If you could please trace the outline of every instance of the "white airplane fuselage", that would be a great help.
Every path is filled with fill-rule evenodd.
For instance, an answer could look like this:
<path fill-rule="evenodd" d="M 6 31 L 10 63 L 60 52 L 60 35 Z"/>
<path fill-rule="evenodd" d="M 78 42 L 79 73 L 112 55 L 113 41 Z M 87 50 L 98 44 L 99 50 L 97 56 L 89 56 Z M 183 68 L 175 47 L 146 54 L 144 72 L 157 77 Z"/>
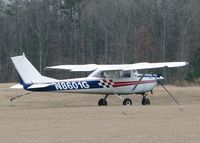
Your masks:
<path fill-rule="evenodd" d="M 106 94 L 121 94 L 119 95 L 128 94 L 139 94 L 151 91 L 152 90 L 156 87 L 157 83 L 157 79 L 154 77 L 147 74 L 147 76 L 144 76 L 142 80 L 138 82 L 139 78 L 141 77 L 129 78 L 122 79 L 104 78 L 90 77 L 61 80 L 55 80 L 55 82 L 49 83 L 41 83 L 29 85 L 25 85 L 24 87 L 26 90 L 33 91 L 45 92 L 46 91 L 60 92 L 79 93 L 85 93 Z M 135 89 L 133 87 L 137 86 Z"/>

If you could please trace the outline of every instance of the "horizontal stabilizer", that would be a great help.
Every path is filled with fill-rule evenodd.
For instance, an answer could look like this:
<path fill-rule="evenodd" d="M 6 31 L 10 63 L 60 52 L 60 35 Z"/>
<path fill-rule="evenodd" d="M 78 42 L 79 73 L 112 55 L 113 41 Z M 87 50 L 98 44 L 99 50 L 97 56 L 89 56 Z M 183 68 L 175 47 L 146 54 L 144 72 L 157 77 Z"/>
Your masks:
<path fill-rule="evenodd" d="M 22 89 L 23 87 L 24 86 L 20 84 L 16 84 L 16 85 L 10 87 L 10 88 L 17 89 Z"/>
<path fill-rule="evenodd" d="M 48 85 L 53 85 L 51 84 L 34 84 L 30 86 L 26 89 L 31 89 L 40 88 L 44 88 L 50 86 Z"/>

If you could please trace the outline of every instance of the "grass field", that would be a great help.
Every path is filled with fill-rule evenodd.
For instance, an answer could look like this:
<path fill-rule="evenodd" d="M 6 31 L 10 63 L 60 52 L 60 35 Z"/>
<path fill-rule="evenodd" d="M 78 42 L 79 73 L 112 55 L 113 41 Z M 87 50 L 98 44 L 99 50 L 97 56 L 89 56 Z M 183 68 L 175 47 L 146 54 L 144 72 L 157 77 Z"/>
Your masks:
<path fill-rule="evenodd" d="M 39 93 L 34 93 L 18 98 L 12 102 L 10 102 L 10 98 L 27 92 L 23 90 L 15 90 L 9 88 L 12 84 L 0 84 L 0 142 L 17 143 L 33 143 L 37 142 L 58 143 L 74 142 L 89 143 L 100 143 L 109 142 L 113 143 L 120 142 L 118 143 L 131 142 L 144 143 L 148 142 L 153 143 L 157 142 L 176 143 L 184 143 L 193 142 L 198 143 L 200 139 L 200 87 L 182 87 L 166 86 L 180 103 L 182 105 L 177 105 L 160 86 L 156 88 L 153 95 L 149 95 L 151 102 L 151 106 L 142 106 L 141 101 L 142 97 L 139 95 L 128 95 L 134 101 L 133 106 L 127 107 L 121 105 L 121 101 L 114 96 L 108 97 L 108 107 L 98 107 L 97 104 L 98 99 L 102 97 L 102 95 L 78 94 Z"/>

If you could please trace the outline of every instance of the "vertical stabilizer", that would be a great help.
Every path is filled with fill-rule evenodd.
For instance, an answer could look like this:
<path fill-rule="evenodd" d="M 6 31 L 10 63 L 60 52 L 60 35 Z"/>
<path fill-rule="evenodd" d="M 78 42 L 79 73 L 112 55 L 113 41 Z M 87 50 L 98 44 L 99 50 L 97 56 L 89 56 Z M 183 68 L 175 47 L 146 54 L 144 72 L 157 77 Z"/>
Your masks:
<path fill-rule="evenodd" d="M 11 59 L 20 77 L 23 82 L 23 83 L 28 84 L 37 83 L 42 81 L 42 77 L 41 75 L 35 68 L 28 60 L 25 56 L 24 52 L 23 55 L 14 57 L 11 57 Z"/>

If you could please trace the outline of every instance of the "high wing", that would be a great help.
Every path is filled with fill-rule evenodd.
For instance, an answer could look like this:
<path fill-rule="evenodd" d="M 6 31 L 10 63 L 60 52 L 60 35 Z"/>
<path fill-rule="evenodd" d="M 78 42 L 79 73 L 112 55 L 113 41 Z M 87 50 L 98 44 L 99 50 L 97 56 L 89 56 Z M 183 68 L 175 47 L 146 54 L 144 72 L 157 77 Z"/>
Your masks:
<path fill-rule="evenodd" d="M 168 67 L 166 68 L 180 67 L 185 66 L 189 63 L 185 62 L 163 62 L 161 63 L 139 63 L 133 64 L 130 66 L 123 69 L 124 70 L 134 70 L 149 69 L 163 68 Z"/>
<path fill-rule="evenodd" d="M 85 64 L 83 65 L 60 65 L 56 66 L 46 67 L 46 69 L 60 69 L 74 71 L 93 71 L 98 68 L 98 65 L 94 64 Z"/>
<path fill-rule="evenodd" d="M 167 68 L 180 67 L 185 66 L 189 63 L 185 62 L 169 62 L 153 63 L 149 63 L 145 62 L 147 63 L 142 63 L 128 64 L 110 65 L 100 65 L 94 64 L 76 65 L 60 65 L 56 66 L 46 67 L 48 69 L 60 69 L 74 71 L 93 71 L 97 69 L 100 70 L 104 71 L 115 70 L 122 70 L 124 71 L 129 70 L 133 70 L 150 69 L 162 68 L 169 67 Z"/>

